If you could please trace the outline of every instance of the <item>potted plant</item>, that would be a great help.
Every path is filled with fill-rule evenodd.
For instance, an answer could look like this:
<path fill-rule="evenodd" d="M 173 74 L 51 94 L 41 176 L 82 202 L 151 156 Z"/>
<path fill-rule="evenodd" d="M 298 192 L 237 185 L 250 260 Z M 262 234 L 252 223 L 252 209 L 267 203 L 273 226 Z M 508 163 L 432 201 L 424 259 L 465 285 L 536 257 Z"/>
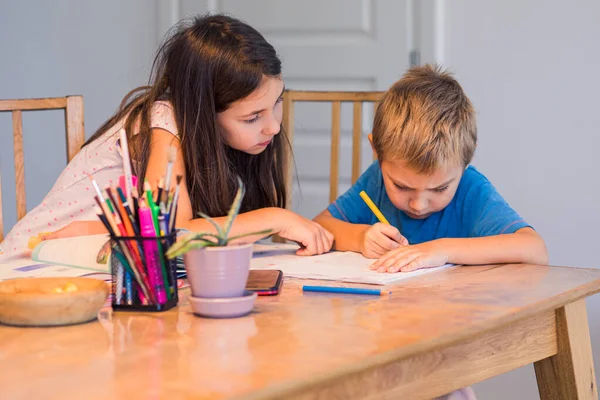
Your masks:
<path fill-rule="evenodd" d="M 203 213 L 198 214 L 209 221 L 216 229 L 216 233 L 206 232 L 192 232 L 182 237 L 172 246 L 166 254 L 168 258 L 174 258 L 183 254 L 186 272 L 192 292 L 192 296 L 196 298 L 225 298 L 240 297 L 244 295 L 246 283 L 249 275 L 250 261 L 252 257 L 252 244 L 232 245 L 231 242 L 244 237 L 269 234 L 272 230 L 266 230 L 238 235 L 229 237 L 229 233 L 235 219 L 239 212 L 240 206 L 245 193 L 245 186 L 238 176 L 238 188 L 235 198 L 222 227 L 215 220 Z"/>

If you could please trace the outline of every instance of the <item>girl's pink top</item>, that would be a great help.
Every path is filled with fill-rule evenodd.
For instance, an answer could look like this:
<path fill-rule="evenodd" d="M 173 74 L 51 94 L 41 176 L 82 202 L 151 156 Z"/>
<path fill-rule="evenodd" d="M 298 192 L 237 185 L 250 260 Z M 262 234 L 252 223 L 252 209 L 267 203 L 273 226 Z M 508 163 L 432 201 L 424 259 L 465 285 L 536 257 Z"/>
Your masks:
<path fill-rule="evenodd" d="M 29 254 L 27 246 L 29 238 L 43 232 L 51 232 L 62 228 L 74 221 L 88 220 L 99 221 L 94 211 L 96 192 L 87 174 L 92 175 L 102 190 L 107 185 L 117 185 L 119 176 L 124 174 L 123 169 L 123 160 L 119 143 L 119 131 L 124 123 L 124 118 L 95 141 L 82 148 L 79 152 L 61 173 L 50 192 L 46 195 L 42 202 L 28 212 L 26 216 L 17 223 L 8 234 L 0 245 L 0 254 L 4 253 L 12 257 L 18 253 Z M 154 103 L 151 114 L 151 127 L 164 129 L 176 136 L 178 135 L 174 114 L 171 103 L 161 101 Z M 136 135 L 139 128 L 136 124 Z"/>

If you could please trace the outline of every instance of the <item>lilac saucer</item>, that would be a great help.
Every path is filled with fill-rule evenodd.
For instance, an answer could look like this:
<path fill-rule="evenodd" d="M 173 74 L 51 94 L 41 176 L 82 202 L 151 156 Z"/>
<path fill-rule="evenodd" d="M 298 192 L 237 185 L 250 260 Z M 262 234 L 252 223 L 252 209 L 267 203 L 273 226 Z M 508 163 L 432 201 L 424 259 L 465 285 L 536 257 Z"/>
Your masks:
<path fill-rule="evenodd" d="M 194 314 L 205 317 L 216 318 L 229 318 L 240 317 L 245 315 L 252 311 L 257 294 L 257 292 L 245 291 L 243 296 L 239 297 L 225 298 L 204 298 L 189 296 L 189 300 Z"/>

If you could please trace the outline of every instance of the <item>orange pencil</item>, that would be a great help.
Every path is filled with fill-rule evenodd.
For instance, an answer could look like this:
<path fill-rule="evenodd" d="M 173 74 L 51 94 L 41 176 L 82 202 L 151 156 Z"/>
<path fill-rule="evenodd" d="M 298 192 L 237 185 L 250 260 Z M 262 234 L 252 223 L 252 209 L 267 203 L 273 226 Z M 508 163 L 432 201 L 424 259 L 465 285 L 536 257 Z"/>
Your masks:
<path fill-rule="evenodd" d="M 112 202 L 116 203 L 116 207 L 119 213 L 127 232 L 127 236 L 135 236 L 135 232 L 129 218 L 124 206 L 120 200 L 120 197 L 115 192 L 114 188 L 108 188 L 111 190 L 110 195 Z"/>

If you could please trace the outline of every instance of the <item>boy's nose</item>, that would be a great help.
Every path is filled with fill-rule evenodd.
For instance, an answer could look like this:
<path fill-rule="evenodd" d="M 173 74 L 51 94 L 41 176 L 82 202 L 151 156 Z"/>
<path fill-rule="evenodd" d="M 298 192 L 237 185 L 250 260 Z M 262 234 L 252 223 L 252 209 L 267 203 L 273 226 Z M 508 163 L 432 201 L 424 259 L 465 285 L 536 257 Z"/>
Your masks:
<path fill-rule="evenodd" d="M 421 197 L 412 197 L 409 202 L 409 206 L 411 210 L 418 214 L 426 210 L 427 206 L 427 202 L 425 198 Z"/>

